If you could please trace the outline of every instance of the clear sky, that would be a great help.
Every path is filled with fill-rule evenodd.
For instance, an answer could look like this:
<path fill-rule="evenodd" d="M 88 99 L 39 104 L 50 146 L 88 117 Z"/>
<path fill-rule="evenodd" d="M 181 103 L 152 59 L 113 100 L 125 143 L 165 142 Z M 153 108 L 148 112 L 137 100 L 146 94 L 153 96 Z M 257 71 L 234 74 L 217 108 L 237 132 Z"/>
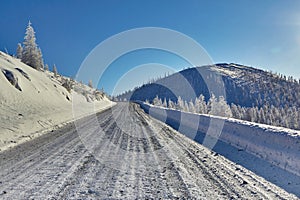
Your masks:
<path fill-rule="evenodd" d="M 204 47 L 214 62 L 231 62 L 243 64 L 274 71 L 300 78 L 300 1 L 294 0 L 221 0 L 215 1 L 189 0 L 185 1 L 171 0 L 155 0 L 151 1 L 137 0 L 94 0 L 83 1 L 73 0 L 22 0 L 18 1 L 12 0 L 1 0 L 0 11 L 0 50 L 14 54 L 18 43 L 23 41 L 26 26 L 30 20 L 36 32 L 37 42 L 42 50 L 45 62 L 51 67 L 55 62 L 60 73 L 69 76 L 74 76 L 85 58 L 99 43 L 112 36 L 126 30 L 143 27 L 161 27 L 176 30 L 192 38 Z M 105 77 L 101 80 L 98 86 L 111 93 L 116 84 L 126 71 L 138 66 L 149 63 L 158 63 L 164 65 L 170 65 L 177 70 L 184 68 L 185 63 L 163 52 L 161 53 L 143 51 L 145 52 L 136 52 L 136 57 L 131 57 L 123 62 L 121 58 L 115 62 L 113 67 L 105 73 Z"/>

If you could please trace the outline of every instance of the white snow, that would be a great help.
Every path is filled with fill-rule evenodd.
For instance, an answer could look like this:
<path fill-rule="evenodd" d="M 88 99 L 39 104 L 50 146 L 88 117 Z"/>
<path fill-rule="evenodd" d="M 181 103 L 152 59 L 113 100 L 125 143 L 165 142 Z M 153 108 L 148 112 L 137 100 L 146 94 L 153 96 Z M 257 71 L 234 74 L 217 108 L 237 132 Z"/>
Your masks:
<path fill-rule="evenodd" d="M 65 126 L 61 129 L 48 134 L 34 141 L 0 154 L 0 199 L 250 199 L 298 199 L 299 193 L 298 189 L 300 180 L 287 180 L 275 182 L 270 182 L 241 166 L 232 162 L 189 139 L 171 128 L 145 114 L 136 104 L 119 103 L 114 110 L 101 113 L 95 118 L 87 117 L 79 121 L 85 131 L 84 138 L 74 133 L 77 129 L 72 125 Z M 278 183 L 289 182 L 296 189 L 284 191 L 285 187 L 281 189 Z M 257 160 L 248 156 L 248 162 L 253 162 L 257 164 Z M 106 133 L 100 135 L 99 124 Z M 117 126 L 116 122 L 121 122 Z M 232 153 L 241 153 L 236 151 Z"/>
<path fill-rule="evenodd" d="M 139 102 L 143 109 L 150 110 L 149 114 L 165 123 L 168 118 L 171 126 L 177 123 L 179 131 L 191 139 L 195 139 L 196 135 L 200 133 L 208 134 L 207 133 L 210 129 L 210 136 L 220 136 L 217 138 L 226 143 L 236 147 L 263 159 L 281 168 L 299 176 L 300 176 L 300 131 L 293 130 L 285 128 L 266 125 L 250 122 L 229 118 L 198 114 L 189 113 L 155 106 Z M 224 124 L 224 125 L 221 133 L 217 133 L 219 127 L 216 127 Z M 205 146 L 205 138 L 203 143 Z M 213 125 L 212 128 L 208 126 Z"/>
<path fill-rule="evenodd" d="M 235 70 L 231 70 L 227 68 L 228 69 L 224 68 L 223 68 L 212 66 L 211 69 L 215 71 L 219 72 L 223 74 L 228 75 L 233 78 L 238 77 L 239 75 L 239 71 Z"/>
<path fill-rule="evenodd" d="M 0 152 L 10 147 L 33 138 L 61 126 L 73 120 L 72 106 L 76 108 L 76 117 L 88 115 L 114 105 L 106 96 L 98 100 L 91 98 L 92 94 L 95 90 L 76 82 L 77 93 L 72 90 L 70 94 L 62 85 L 60 81 L 63 77 L 54 77 L 53 72 L 46 72 L 38 71 L 30 67 L 23 63 L 18 59 L 12 57 L 0 51 Z M 9 70 L 15 76 L 22 91 L 19 90 L 10 83 L 5 76 L 2 70 Z M 20 69 L 28 75 L 30 80 L 20 72 Z M 76 105 L 71 104 L 76 97 Z M 86 96 L 80 92 L 85 90 Z M 89 103 L 87 100 L 86 95 L 89 96 Z M 82 91 L 77 91 L 79 87 Z"/>

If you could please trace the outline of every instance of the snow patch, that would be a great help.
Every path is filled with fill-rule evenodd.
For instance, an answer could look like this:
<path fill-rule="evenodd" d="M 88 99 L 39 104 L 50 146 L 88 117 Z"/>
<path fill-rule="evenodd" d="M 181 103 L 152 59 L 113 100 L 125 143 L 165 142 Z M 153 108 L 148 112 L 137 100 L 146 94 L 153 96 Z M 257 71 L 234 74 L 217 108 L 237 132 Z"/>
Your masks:
<path fill-rule="evenodd" d="M 212 66 L 211 69 L 225 75 L 227 75 L 233 78 L 239 77 L 239 72 L 236 70 L 231 70 L 228 68 L 223 68 Z"/>

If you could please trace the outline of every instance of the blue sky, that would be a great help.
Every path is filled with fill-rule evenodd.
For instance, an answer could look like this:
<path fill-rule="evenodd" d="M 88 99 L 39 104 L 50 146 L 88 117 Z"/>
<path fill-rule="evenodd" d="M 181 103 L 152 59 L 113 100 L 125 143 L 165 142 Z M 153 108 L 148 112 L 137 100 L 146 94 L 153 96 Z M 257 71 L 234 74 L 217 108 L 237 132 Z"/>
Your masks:
<path fill-rule="evenodd" d="M 300 1 L 294 0 L 250 0 L 204 1 L 198 0 L 194 1 L 158 0 L 148 1 L 138 0 L 116 1 L 118 0 L 106 1 L 102 0 L 76 1 L 54 0 L 50 1 L 30 0 L 24 1 L 2 0 L 0 10 L 0 51 L 7 49 L 9 53 L 15 53 L 17 42 L 22 42 L 28 21 L 31 21 L 36 32 L 37 42 L 43 52 L 45 62 L 51 67 L 55 62 L 60 73 L 69 76 L 74 76 L 87 55 L 101 42 L 114 35 L 130 29 L 144 27 L 162 27 L 178 31 L 196 40 L 208 53 L 214 62 L 234 62 L 274 71 L 300 78 Z M 157 63 L 168 66 L 172 66 L 172 71 L 184 68 L 185 62 L 165 52 L 149 51 L 134 52 L 115 61 L 98 84 L 99 88 L 103 87 L 110 94 L 119 80 L 127 71 L 141 65 L 149 63 Z M 123 89 L 128 89 L 130 84 L 123 84 Z M 156 73 L 159 76 L 165 69 Z M 154 76 L 150 72 L 147 76 Z"/>

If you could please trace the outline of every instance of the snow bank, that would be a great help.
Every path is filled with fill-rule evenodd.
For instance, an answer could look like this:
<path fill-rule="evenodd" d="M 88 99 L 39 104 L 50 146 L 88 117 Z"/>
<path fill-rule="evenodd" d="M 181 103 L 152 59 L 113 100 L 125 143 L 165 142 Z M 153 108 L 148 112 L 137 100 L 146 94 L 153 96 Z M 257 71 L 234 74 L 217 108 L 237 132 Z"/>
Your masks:
<path fill-rule="evenodd" d="M 1 151 L 33 138 L 51 130 L 58 128 L 64 124 L 73 121 L 73 108 L 76 107 L 76 117 L 82 117 L 109 107 L 113 106 L 114 103 L 104 96 L 99 99 L 95 94 L 95 90 L 88 87 L 82 84 L 76 83 L 76 88 L 70 92 L 62 85 L 62 81 L 69 78 L 63 77 L 55 77 L 52 72 L 46 72 L 38 71 L 30 67 L 23 63 L 18 59 L 12 57 L 0 51 L 0 151 Z"/>
<path fill-rule="evenodd" d="M 221 133 L 215 133 L 216 137 L 226 143 L 234 146 L 249 153 L 253 154 L 277 166 L 300 176 L 300 131 L 266 125 L 228 118 L 206 115 L 188 113 L 149 105 L 142 102 L 137 102 L 145 111 L 147 113 L 159 120 L 164 122 L 185 135 L 190 138 L 205 145 L 206 138 L 208 130 L 216 131 L 219 129 L 215 126 L 220 126 L 224 125 Z M 209 133 L 211 137 L 214 133 Z"/>

